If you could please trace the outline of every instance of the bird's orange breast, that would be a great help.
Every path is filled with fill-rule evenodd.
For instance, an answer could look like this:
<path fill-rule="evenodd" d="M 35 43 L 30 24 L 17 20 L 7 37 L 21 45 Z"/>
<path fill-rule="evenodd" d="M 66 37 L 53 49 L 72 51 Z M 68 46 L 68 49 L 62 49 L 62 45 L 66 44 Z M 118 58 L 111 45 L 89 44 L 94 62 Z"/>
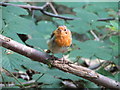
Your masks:
<path fill-rule="evenodd" d="M 58 46 L 63 47 L 69 47 L 70 46 L 72 42 L 72 38 L 68 36 L 57 36 L 55 40 L 55 42 Z"/>

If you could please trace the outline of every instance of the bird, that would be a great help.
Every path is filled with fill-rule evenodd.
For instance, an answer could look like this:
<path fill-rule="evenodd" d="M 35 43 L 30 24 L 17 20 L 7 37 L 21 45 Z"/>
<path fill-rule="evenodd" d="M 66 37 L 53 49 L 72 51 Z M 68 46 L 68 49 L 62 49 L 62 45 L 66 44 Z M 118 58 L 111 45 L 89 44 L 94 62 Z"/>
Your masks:
<path fill-rule="evenodd" d="M 70 30 L 64 25 L 60 26 L 58 26 L 58 28 L 54 31 L 52 33 L 50 38 L 47 43 L 48 45 L 49 50 L 53 55 L 57 53 L 62 53 L 63 54 L 67 52 L 68 52 L 68 50 L 72 43 L 72 35 Z"/>

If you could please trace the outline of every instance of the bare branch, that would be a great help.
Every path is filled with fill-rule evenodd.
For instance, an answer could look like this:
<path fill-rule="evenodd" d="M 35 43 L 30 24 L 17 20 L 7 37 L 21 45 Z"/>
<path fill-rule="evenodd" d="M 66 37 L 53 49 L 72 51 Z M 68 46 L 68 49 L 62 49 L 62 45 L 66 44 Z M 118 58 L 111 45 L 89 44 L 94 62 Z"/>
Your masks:
<path fill-rule="evenodd" d="M 96 41 L 100 41 L 100 40 L 94 32 L 93 30 L 90 30 L 90 32 L 94 37 Z"/>
<path fill-rule="evenodd" d="M 49 4 L 51 8 L 54 13 L 54 14 L 58 15 L 57 11 L 56 10 L 51 2 L 49 2 Z"/>
<path fill-rule="evenodd" d="M 115 18 L 111 17 L 107 18 L 101 18 L 96 21 L 105 21 L 116 20 Z"/>
<path fill-rule="evenodd" d="M 52 57 L 51 56 L 47 54 L 34 49 L 26 46 L 8 38 L 2 35 L 0 35 L 0 45 L 4 47 L 5 48 L 9 49 L 16 52 L 29 58 L 36 61 L 44 63 L 44 64 L 51 63 L 51 65 L 52 65 L 57 68 L 66 72 L 68 72 L 81 77 L 91 81 L 99 85 L 101 85 L 108 88 L 120 89 L 120 82 L 113 80 L 100 74 L 96 73 L 96 72 L 85 67 L 79 65 L 79 66 L 75 64 L 70 63 L 72 62 L 64 61 L 68 63 L 64 63 L 63 61 L 59 60 L 48 60 Z"/>
<path fill-rule="evenodd" d="M 30 10 L 39 10 L 44 14 L 48 16 L 59 18 L 67 20 L 72 20 L 79 19 L 81 18 L 73 18 L 59 15 L 56 15 L 52 13 L 50 13 L 44 10 L 49 4 L 50 3 L 47 3 L 44 5 L 40 7 L 36 6 L 24 5 L 12 4 L 8 3 L 0 2 L 0 5 L 5 6 L 14 6 L 19 7 Z"/>

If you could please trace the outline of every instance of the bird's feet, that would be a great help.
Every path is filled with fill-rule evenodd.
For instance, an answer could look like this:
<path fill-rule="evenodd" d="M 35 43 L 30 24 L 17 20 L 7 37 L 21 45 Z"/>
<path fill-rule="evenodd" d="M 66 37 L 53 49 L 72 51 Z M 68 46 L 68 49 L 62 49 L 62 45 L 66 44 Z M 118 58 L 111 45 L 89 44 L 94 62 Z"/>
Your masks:
<path fill-rule="evenodd" d="M 60 60 L 62 64 L 66 64 L 70 63 L 68 59 L 69 58 L 63 55 L 63 57 L 58 60 Z"/>

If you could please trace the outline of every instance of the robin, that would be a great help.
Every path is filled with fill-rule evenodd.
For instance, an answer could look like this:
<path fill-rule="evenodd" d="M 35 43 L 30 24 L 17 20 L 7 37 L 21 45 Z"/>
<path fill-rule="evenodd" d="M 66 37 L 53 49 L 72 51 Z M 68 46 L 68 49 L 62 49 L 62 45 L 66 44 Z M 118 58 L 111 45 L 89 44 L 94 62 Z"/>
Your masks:
<path fill-rule="evenodd" d="M 71 46 L 72 42 L 72 35 L 70 30 L 65 26 L 60 26 L 54 31 L 52 32 L 54 33 L 52 33 L 50 38 L 47 43 L 48 43 L 48 45 L 50 52 L 54 54 L 57 53 L 63 53 L 67 52 L 69 47 Z"/>

